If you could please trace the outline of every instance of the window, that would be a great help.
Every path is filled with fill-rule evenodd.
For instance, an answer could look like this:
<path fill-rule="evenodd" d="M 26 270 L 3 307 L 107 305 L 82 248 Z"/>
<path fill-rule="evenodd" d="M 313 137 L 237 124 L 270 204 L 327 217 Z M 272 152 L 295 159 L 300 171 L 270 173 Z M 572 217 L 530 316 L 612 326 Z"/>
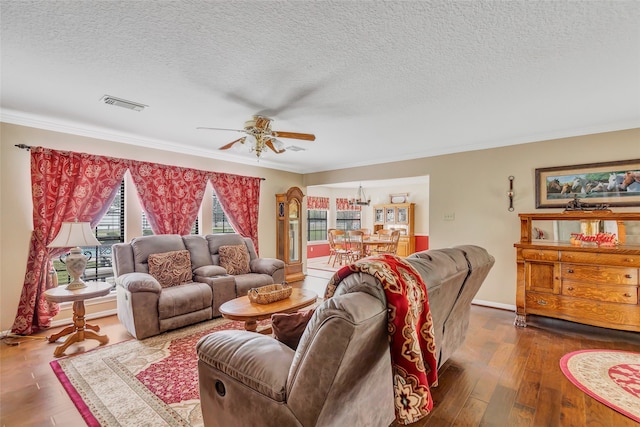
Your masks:
<path fill-rule="evenodd" d="M 143 236 L 152 235 L 154 234 L 151 227 L 149 223 L 145 212 L 143 210 L 142 215 L 142 234 Z"/>
<path fill-rule="evenodd" d="M 152 235 L 154 234 L 149 223 L 145 213 L 143 210 L 142 215 L 142 228 L 143 236 Z M 197 217 L 191 229 L 190 233 L 191 235 L 195 235 L 199 234 L 199 222 Z"/>
<path fill-rule="evenodd" d="M 327 240 L 327 210 L 307 210 L 307 239 L 309 242 L 312 241 Z"/>
<path fill-rule="evenodd" d="M 96 227 L 95 234 L 97 240 L 101 242 L 101 246 L 87 247 L 82 247 L 83 253 L 89 257 L 83 278 L 84 280 L 101 281 L 105 281 L 109 277 L 113 277 L 112 260 L 111 256 L 113 244 L 124 242 L 124 180 L 119 187 L 112 203 L 103 217 Z M 70 278 L 66 271 L 64 264 L 64 254 L 62 260 L 58 259 L 54 260 L 54 267 L 58 273 L 58 284 L 69 284 Z"/>
<path fill-rule="evenodd" d="M 357 230 L 361 228 L 361 210 L 351 210 L 349 211 L 337 211 L 336 220 L 336 229 L 347 231 L 352 230 Z"/>
<path fill-rule="evenodd" d="M 227 217 L 223 209 L 218 200 L 217 196 L 214 191 L 213 198 L 213 224 L 212 233 L 235 233 L 235 231 L 231 225 L 228 221 Z"/>

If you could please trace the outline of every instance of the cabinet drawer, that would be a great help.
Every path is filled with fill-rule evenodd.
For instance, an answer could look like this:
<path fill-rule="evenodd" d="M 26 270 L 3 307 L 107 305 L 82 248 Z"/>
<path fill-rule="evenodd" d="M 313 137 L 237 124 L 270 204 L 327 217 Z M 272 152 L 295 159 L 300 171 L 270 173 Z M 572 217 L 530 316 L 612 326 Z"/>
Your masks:
<path fill-rule="evenodd" d="M 638 269 L 632 268 L 613 267 L 603 266 L 591 266 L 575 264 L 563 264 L 561 268 L 561 276 L 562 280 L 579 281 L 585 282 L 602 283 L 606 285 L 638 285 Z"/>
<path fill-rule="evenodd" d="M 537 249 L 522 249 L 522 255 L 525 260 L 532 260 L 553 261 L 558 261 L 559 257 L 558 251 Z"/>
<path fill-rule="evenodd" d="M 526 313 L 559 318 L 576 322 L 589 324 L 597 326 L 640 332 L 640 317 L 638 313 L 640 309 L 637 305 L 614 303 L 566 296 L 528 292 L 525 299 Z"/>
<path fill-rule="evenodd" d="M 585 283 L 563 282 L 562 287 L 562 295 L 570 296 L 574 297 L 592 299 L 590 300 L 630 304 L 638 304 L 638 287 L 634 286 L 614 286 L 600 285 Z"/>
<path fill-rule="evenodd" d="M 561 261 L 564 262 L 578 263 L 595 264 L 602 264 L 615 266 L 632 267 L 640 267 L 640 256 L 638 255 L 615 254 L 586 252 L 579 252 L 563 251 L 561 254 Z"/>

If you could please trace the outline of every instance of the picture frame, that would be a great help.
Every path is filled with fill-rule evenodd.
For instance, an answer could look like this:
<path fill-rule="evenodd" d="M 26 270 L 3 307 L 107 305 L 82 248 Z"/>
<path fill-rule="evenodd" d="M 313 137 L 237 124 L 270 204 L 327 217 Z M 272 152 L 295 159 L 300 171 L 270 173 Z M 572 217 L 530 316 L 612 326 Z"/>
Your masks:
<path fill-rule="evenodd" d="M 563 208 L 576 198 L 582 203 L 591 207 L 599 205 L 616 206 L 640 206 L 640 159 L 617 161 L 543 168 L 535 168 L 535 186 L 536 208 Z"/>

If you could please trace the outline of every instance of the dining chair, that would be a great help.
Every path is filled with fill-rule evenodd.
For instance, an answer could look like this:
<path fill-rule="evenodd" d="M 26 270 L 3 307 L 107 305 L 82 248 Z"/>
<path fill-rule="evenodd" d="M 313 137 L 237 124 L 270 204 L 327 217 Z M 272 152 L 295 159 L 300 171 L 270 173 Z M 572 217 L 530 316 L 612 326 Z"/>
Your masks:
<path fill-rule="evenodd" d="M 381 246 L 378 251 L 379 254 L 387 254 L 396 255 L 400 236 L 400 230 L 393 230 L 390 234 L 389 238 L 389 242 L 386 246 Z"/>
<path fill-rule="evenodd" d="M 381 230 L 377 230 L 375 233 L 379 239 L 381 239 L 385 238 L 385 239 L 391 235 L 392 231 L 393 230 L 385 229 L 379 229 Z"/>
<path fill-rule="evenodd" d="M 327 264 L 331 264 L 331 259 L 333 256 L 333 261 L 332 266 L 335 266 L 336 260 L 341 265 L 348 260 L 350 256 L 344 239 L 345 233 L 343 230 L 331 229 L 328 232 L 328 237 L 330 250 L 329 259 L 327 260 Z"/>
<path fill-rule="evenodd" d="M 365 256 L 363 240 L 364 242 L 364 233 L 360 230 L 349 230 L 347 235 L 349 244 L 348 249 L 349 255 L 349 259 L 354 262 L 361 258 Z"/>

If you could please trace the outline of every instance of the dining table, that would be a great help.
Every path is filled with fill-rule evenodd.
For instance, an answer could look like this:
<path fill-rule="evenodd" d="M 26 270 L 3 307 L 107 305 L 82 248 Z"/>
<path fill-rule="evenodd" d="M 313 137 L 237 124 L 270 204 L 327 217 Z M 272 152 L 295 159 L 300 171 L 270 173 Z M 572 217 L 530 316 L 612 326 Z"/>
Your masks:
<path fill-rule="evenodd" d="M 383 239 L 371 237 L 363 240 L 363 244 L 365 248 L 365 251 L 366 255 L 370 255 L 372 250 L 379 248 L 381 246 L 385 246 L 390 244 L 393 242 L 389 239 Z"/>

